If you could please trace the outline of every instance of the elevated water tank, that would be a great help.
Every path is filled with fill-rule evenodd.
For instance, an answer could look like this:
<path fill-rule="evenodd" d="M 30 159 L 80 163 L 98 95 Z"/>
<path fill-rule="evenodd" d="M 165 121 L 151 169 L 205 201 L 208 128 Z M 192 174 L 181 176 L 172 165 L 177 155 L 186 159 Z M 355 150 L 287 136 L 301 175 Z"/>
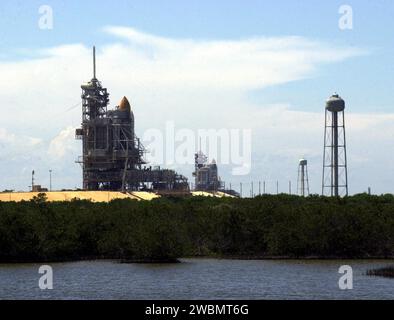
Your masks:
<path fill-rule="evenodd" d="M 344 110 L 345 108 L 345 101 L 337 94 L 333 94 L 326 102 L 326 109 L 331 112 L 340 112 Z"/>
<path fill-rule="evenodd" d="M 305 159 L 300 159 L 299 161 L 299 165 L 303 165 L 306 166 L 307 164 L 307 160 Z"/>

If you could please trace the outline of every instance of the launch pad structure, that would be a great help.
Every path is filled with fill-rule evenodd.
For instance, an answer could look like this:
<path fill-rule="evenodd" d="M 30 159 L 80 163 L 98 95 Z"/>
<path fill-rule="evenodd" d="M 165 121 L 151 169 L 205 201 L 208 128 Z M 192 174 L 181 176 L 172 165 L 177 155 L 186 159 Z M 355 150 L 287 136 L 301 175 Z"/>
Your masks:
<path fill-rule="evenodd" d="M 208 159 L 206 155 L 203 154 L 201 150 L 195 154 L 195 171 L 192 173 L 195 178 L 195 190 L 202 191 L 216 191 L 223 190 L 223 183 L 218 175 L 218 168 L 215 160 L 208 164 Z"/>
<path fill-rule="evenodd" d="M 133 191 L 143 190 L 183 192 L 189 192 L 189 187 L 187 178 L 173 170 L 156 167 L 148 166 L 144 158 L 146 152 L 139 138 L 135 135 L 134 122 L 134 115 L 127 97 L 123 97 L 116 108 L 108 111 L 109 95 L 107 90 L 96 77 L 96 55 L 94 46 L 93 51 L 93 78 L 88 82 L 81 85 L 82 93 L 82 123 L 81 128 L 76 129 L 76 139 L 82 140 L 82 156 L 76 161 L 81 164 L 83 172 L 83 190 L 92 190 Z"/>

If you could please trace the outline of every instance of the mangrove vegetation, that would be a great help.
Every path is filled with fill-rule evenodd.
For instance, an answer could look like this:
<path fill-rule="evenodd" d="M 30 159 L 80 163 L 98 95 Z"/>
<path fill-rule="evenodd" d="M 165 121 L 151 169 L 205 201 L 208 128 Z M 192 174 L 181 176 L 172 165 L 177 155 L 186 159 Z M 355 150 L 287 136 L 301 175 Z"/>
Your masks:
<path fill-rule="evenodd" d="M 266 195 L 241 199 L 202 197 L 178 198 L 161 198 L 151 201 L 117 200 L 107 203 L 94 203 L 75 199 L 69 202 L 47 202 L 44 193 L 30 201 L 0 203 L 0 262 L 73 260 L 95 258 L 107 258 L 131 261 L 175 261 L 178 257 L 204 256 L 254 258 L 285 257 L 295 258 L 304 257 L 329 258 L 385 258 L 394 256 L 394 199 L 393 195 L 371 196 L 363 194 L 342 198 L 331 198 L 316 196 L 302 197 L 286 195 Z"/>

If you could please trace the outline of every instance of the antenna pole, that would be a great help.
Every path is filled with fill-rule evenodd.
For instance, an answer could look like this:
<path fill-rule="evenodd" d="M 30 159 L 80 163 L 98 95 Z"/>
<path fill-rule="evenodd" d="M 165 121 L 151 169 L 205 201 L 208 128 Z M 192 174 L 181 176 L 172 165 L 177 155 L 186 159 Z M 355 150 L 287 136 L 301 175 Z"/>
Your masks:
<path fill-rule="evenodd" d="M 96 53 L 95 46 L 93 46 L 93 79 L 96 79 Z"/>
<path fill-rule="evenodd" d="M 32 184 L 31 182 L 32 187 L 31 185 L 32 190 L 31 190 L 33 193 L 34 189 L 34 176 L 35 172 L 36 171 L 32 170 Z"/>

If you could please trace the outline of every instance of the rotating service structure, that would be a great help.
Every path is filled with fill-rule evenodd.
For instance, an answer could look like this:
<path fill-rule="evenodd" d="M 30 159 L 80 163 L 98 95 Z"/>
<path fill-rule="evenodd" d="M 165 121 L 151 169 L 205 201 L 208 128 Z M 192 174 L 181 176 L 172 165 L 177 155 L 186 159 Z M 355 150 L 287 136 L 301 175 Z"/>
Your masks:
<path fill-rule="evenodd" d="M 82 165 L 83 175 L 83 190 L 103 190 L 122 191 L 151 190 L 189 191 L 187 178 L 169 169 L 148 166 L 144 158 L 145 150 L 140 140 L 135 134 L 135 119 L 129 100 L 124 96 L 114 110 L 108 110 L 109 94 L 107 90 L 96 77 L 96 63 L 95 48 L 93 48 L 93 78 L 88 82 L 81 85 L 82 93 L 82 123 L 81 128 L 76 129 L 76 139 L 82 140 L 82 155 L 77 161 Z"/>

